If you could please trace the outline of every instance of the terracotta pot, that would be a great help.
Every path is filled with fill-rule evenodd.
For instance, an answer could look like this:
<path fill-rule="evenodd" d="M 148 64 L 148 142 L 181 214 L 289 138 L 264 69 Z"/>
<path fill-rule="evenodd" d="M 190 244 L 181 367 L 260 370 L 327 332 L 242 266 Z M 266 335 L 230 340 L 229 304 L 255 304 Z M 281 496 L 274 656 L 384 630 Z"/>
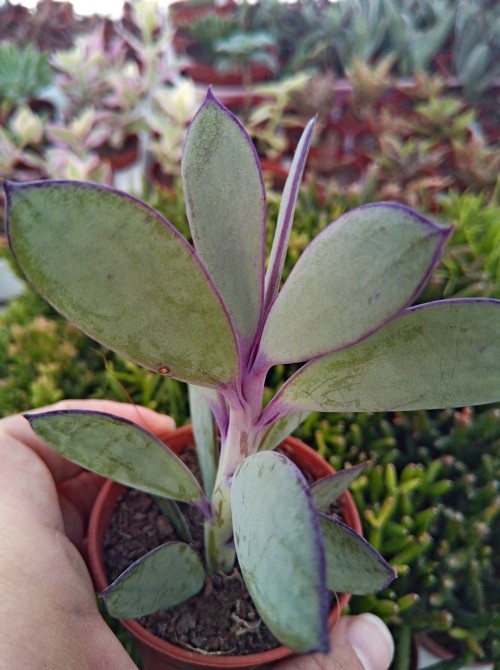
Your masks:
<path fill-rule="evenodd" d="M 121 622 L 135 639 L 145 670 L 186 670 L 206 668 L 247 669 L 255 668 L 291 656 L 293 652 L 282 645 L 271 651 L 243 656 L 212 656 L 194 652 L 174 645 L 154 636 L 136 621 L 126 620 Z M 88 554 L 90 567 L 97 589 L 101 591 L 107 587 L 108 581 L 104 566 L 102 539 L 112 516 L 118 499 L 126 489 L 115 482 L 107 481 L 101 490 L 91 516 L 88 534 Z M 282 444 L 283 451 L 299 468 L 308 473 L 315 479 L 319 479 L 334 472 L 333 468 L 315 451 L 296 438 L 288 437 Z M 348 492 L 341 497 L 342 511 L 345 523 L 358 533 L 362 533 L 361 521 L 352 497 Z M 191 426 L 185 426 L 173 432 L 164 442 L 177 454 L 193 441 Z M 340 594 L 337 602 L 329 614 L 328 627 L 332 630 L 350 598 L 350 594 Z"/>
<path fill-rule="evenodd" d="M 438 642 L 429 634 L 423 633 L 415 636 L 418 651 L 419 667 L 423 667 L 428 665 L 428 663 L 434 663 L 438 661 L 452 660 L 455 656 L 451 651 Z M 493 670 L 493 663 L 481 662 L 475 662 L 473 665 L 462 668 L 462 670 L 476 669 L 479 670 Z"/>
<path fill-rule="evenodd" d="M 220 15 L 226 15 L 233 12 L 236 4 L 233 0 L 226 0 L 224 3 L 208 2 L 204 4 L 201 3 L 197 6 L 184 0 L 176 0 L 169 5 L 169 16 L 174 27 L 178 27 L 187 26 L 195 20 L 211 13 L 216 13 Z"/>
<path fill-rule="evenodd" d="M 280 193 L 283 189 L 289 174 L 289 168 L 279 160 L 261 159 L 261 167 L 265 177 L 270 177 L 272 188 Z"/>
<path fill-rule="evenodd" d="M 175 194 L 175 182 L 176 176 L 164 171 L 158 161 L 154 161 L 150 167 L 148 174 L 151 181 L 155 188 L 163 192 L 170 194 Z"/>
<path fill-rule="evenodd" d="M 113 171 L 124 169 L 134 164 L 138 158 L 139 152 L 139 139 L 137 135 L 131 134 L 126 137 L 122 146 L 118 148 L 113 147 L 109 145 L 104 145 L 97 150 L 102 161 L 108 162 Z"/>
<path fill-rule="evenodd" d="M 182 67 L 182 73 L 190 78 L 197 83 L 218 86 L 236 86 L 241 87 L 243 84 L 243 75 L 241 70 L 235 70 L 223 72 L 210 65 L 202 64 L 204 63 L 193 62 Z M 251 83 L 267 81 L 273 79 L 273 74 L 272 70 L 264 65 L 255 64 L 251 68 Z"/>

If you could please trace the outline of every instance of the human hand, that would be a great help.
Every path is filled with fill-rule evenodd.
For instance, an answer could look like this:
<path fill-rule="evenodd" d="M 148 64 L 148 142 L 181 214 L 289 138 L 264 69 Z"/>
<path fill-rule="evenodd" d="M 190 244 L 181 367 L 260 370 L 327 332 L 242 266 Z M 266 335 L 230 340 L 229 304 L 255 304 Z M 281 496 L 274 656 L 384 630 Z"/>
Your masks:
<path fill-rule="evenodd" d="M 25 670 L 38 670 L 46 667 L 52 670 L 134 670 L 135 666 L 98 613 L 93 585 L 78 548 L 82 547 L 88 515 L 103 480 L 62 458 L 40 441 L 20 414 L 0 420 L 0 587 L 2 594 L 0 613 L 0 670 L 21 667 Z M 274 665 L 275 670 L 387 670 L 393 653 L 392 638 L 382 622 L 370 614 L 354 617 L 342 617 L 331 634 L 331 653 L 300 657 Z M 133 421 L 161 438 L 175 427 L 172 419 L 144 408 L 110 401 L 89 400 L 85 401 L 67 401 L 37 411 L 60 409 L 83 409 L 108 412 Z"/>
<path fill-rule="evenodd" d="M 45 445 L 32 431 L 27 421 L 20 414 L 0 420 L 0 590 L 2 594 L 0 610 L 0 670 L 22 669 L 27 670 L 136 670 L 136 667 L 98 612 L 93 584 L 79 550 L 82 546 L 88 515 L 103 480 L 64 459 Z M 84 409 L 111 413 L 133 421 L 161 438 L 174 428 L 174 420 L 145 408 L 109 401 L 89 400 L 85 401 L 64 401 L 43 410 Z"/>
<path fill-rule="evenodd" d="M 394 656 L 394 641 L 386 625 L 377 617 L 371 614 L 362 614 L 355 616 L 341 616 L 330 636 L 330 652 L 326 654 L 315 654 L 311 656 L 300 656 L 279 663 L 273 666 L 273 670 L 388 670 Z"/>

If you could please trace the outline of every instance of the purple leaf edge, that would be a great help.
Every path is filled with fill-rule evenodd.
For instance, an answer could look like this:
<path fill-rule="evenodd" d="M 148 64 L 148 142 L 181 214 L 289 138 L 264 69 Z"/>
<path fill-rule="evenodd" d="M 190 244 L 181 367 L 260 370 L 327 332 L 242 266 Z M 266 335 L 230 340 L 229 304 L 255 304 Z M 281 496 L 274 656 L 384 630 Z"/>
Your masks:
<path fill-rule="evenodd" d="M 264 300 L 265 308 L 269 307 L 277 294 L 290 234 L 299 190 L 309 151 L 311 145 L 312 137 L 316 121 L 316 117 L 308 122 L 299 142 L 300 152 L 298 155 L 296 166 L 292 161 L 292 169 L 290 172 L 285 185 L 285 191 L 290 182 L 290 192 L 286 202 L 281 202 L 280 213 L 281 207 L 285 207 L 283 222 L 277 246 L 276 254 L 273 265 L 268 268 L 268 274 L 265 278 L 267 286 Z"/>
<path fill-rule="evenodd" d="M 397 576 L 396 572 L 376 549 L 364 538 L 343 522 L 335 518 L 321 512 L 317 512 L 318 517 L 327 522 L 332 523 L 340 527 L 355 539 L 355 541 L 366 548 L 374 557 L 387 574 L 387 581 L 377 590 L 380 591 L 386 588 Z"/>
<path fill-rule="evenodd" d="M 319 356 L 312 359 L 306 363 L 289 378 L 282 386 L 263 411 L 258 426 L 265 427 L 270 424 L 294 411 L 301 411 L 291 407 L 282 401 L 282 395 L 289 384 L 290 384 L 303 373 L 314 363 L 324 356 Z M 476 297 L 469 297 L 467 298 L 453 298 L 434 301 L 409 307 L 403 310 L 387 321 L 386 325 L 391 322 L 403 317 L 409 313 L 437 309 L 451 305 L 474 304 L 489 304 L 500 309 L 500 299 Z M 368 338 L 364 337 L 358 342 L 354 342 L 352 346 Z M 337 352 L 333 351 L 323 355 L 326 356 Z M 368 335 L 374 335 L 380 329 Z"/>
<path fill-rule="evenodd" d="M 354 473 L 356 476 L 354 480 L 358 477 L 368 464 L 368 462 L 363 462 L 348 468 L 338 471 L 320 479 L 312 483 L 310 487 L 312 495 L 317 487 L 321 487 L 333 480 L 341 480 L 348 477 Z M 343 492 L 338 495 L 342 495 Z M 344 491 L 348 490 L 346 488 Z"/>
<path fill-rule="evenodd" d="M 311 653 L 318 652 L 328 653 L 330 646 L 329 642 L 328 623 L 328 618 L 330 606 L 327 587 L 326 554 L 319 518 L 310 489 L 310 487 L 299 467 L 288 457 L 284 454 L 274 451 L 261 452 L 261 453 L 268 454 L 272 457 L 279 459 L 286 464 L 303 490 L 309 509 L 313 533 L 317 550 L 317 573 L 318 577 L 317 586 L 317 590 L 319 597 L 320 619 L 322 623 L 322 629 L 320 633 L 320 641 L 318 647 L 311 649 Z"/>
<path fill-rule="evenodd" d="M 153 555 L 158 553 L 173 545 L 183 545 L 195 555 L 198 556 L 194 550 L 186 543 L 174 540 L 166 542 L 154 548 L 139 558 L 122 572 L 119 576 L 100 593 L 100 596 L 104 601 L 107 607 L 107 601 L 109 594 L 113 592 L 118 586 L 138 568 L 149 558 Z"/>
<path fill-rule="evenodd" d="M 85 415 L 103 417 L 111 421 L 126 425 L 135 429 L 143 433 L 153 440 L 173 457 L 182 467 L 187 472 L 192 475 L 191 471 L 178 455 L 161 440 L 155 435 L 143 427 L 131 420 L 106 412 L 95 410 L 64 409 L 60 410 L 24 413 L 23 417 L 27 420 L 36 434 L 36 430 L 33 424 L 40 418 L 47 419 L 58 416 Z M 208 510 L 209 503 L 196 479 L 194 478 L 197 484 L 200 494 L 200 498 L 191 502 L 205 512 Z"/>
<path fill-rule="evenodd" d="M 307 255 L 309 250 L 321 242 L 322 237 L 334 226 L 339 222 L 348 217 L 355 211 L 382 207 L 401 210 L 410 216 L 434 231 L 435 235 L 441 237 L 427 268 L 413 291 L 404 303 L 391 315 L 370 330 L 362 334 L 355 340 L 343 344 L 336 348 L 318 352 L 309 358 L 307 362 L 315 360 L 319 358 L 351 347 L 374 334 L 407 309 L 420 293 L 430 277 L 442 253 L 443 248 L 447 240 L 453 231 L 453 226 L 445 227 L 439 226 L 426 217 L 407 206 L 399 203 L 389 202 L 379 202 L 363 205 L 347 212 L 331 223 L 310 242 L 290 273 L 287 282 L 292 278 L 300 264 Z M 268 359 L 264 351 L 258 350 L 256 367 L 260 370 L 267 370 L 274 365 L 301 362 L 294 360 L 281 360 L 277 361 Z M 270 315 L 274 304 L 279 296 L 278 294 L 268 309 L 266 320 Z"/>
<path fill-rule="evenodd" d="M 241 370 L 242 363 L 241 354 L 243 346 L 242 339 L 237 332 L 227 308 L 204 263 L 195 250 L 181 233 L 176 229 L 174 225 L 170 222 L 151 206 L 136 197 L 109 186 L 95 183 L 75 180 L 42 180 L 19 183 L 5 180 L 3 184 L 6 200 L 5 210 L 6 232 L 9 245 L 18 266 L 22 269 L 21 265 L 18 261 L 11 237 L 10 226 L 10 213 L 12 206 L 12 195 L 18 191 L 58 186 L 69 187 L 78 187 L 96 191 L 103 191 L 115 195 L 131 202 L 141 207 L 148 213 L 153 216 L 164 225 L 178 240 L 184 247 L 188 253 L 198 265 L 220 305 L 232 334 Z M 39 288 L 26 276 L 23 269 L 28 284 L 59 312 L 58 308 L 47 298 L 41 293 Z M 230 387 L 214 386 L 216 390 L 234 394 Z M 237 385 L 237 378 L 232 382 Z"/>
<path fill-rule="evenodd" d="M 260 293 L 260 305 L 259 320 L 257 328 L 257 334 L 259 331 L 263 320 L 264 312 L 264 293 L 266 249 L 267 205 L 267 195 L 260 161 L 257 150 L 245 128 L 238 118 L 216 97 L 212 90 L 212 86 L 209 86 L 204 100 L 191 121 L 191 125 L 207 106 L 211 104 L 216 106 L 236 127 L 244 139 L 252 154 L 257 170 L 260 182 L 262 210 L 260 237 L 260 257 L 259 261 L 260 271 L 260 285 L 259 289 Z M 244 349 L 244 340 L 239 335 L 231 320 L 231 324 L 238 344 L 238 350 L 240 353 L 240 364 L 243 370 L 244 363 L 242 353 Z M 190 217 L 188 215 L 188 224 L 193 239 L 193 243 L 196 249 L 196 236 L 191 225 Z M 184 156 L 184 148 L 189 139 L 189 128 L 184 141 L 183 152 Z"/>

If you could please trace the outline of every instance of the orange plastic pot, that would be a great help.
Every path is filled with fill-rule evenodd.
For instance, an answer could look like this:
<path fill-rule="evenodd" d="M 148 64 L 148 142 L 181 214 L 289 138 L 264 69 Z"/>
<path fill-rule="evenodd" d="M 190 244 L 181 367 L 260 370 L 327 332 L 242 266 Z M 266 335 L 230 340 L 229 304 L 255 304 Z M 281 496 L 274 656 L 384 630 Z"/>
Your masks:
<path fill-rule="evenodd" d="M 294 652 L 283 646 L 261 653 L 239 656 L 206 655 L 179 647 L 154 636 L 135 620 L 124 620 L 123 625 L 135 639 L 143 664 L 144 670 L 184 670 L 210 668 L 225 668 L 229 670 L 256 668 L 291 656 Z M 109 480 L 102 488 L 95 505 L 90 520 L 88 538 L 88 553 L 90 568 L 98 591 L 104 590 L 109 584 L 105 570 L 102 540 L 108 526 L 118 500 L 124 491 L 125 487 Z M 334 472 L 333 468 L 315 451 L 296 438 L 289 437 L 282 444 L 283 451 L 303 472 L 308 473 L 315 479 L 319 479 Z M 343 516 L 345 523 L 358 533 L 362 533 L 360 517 L 351 495 L 347 492 L 341 498 Z M 165 441 L 174 452 L 179 453 L 193 441 L 191 425 L 175 430 Z M 328 621 L 330 630 L 334 627 L 342 611 L 349 601 L 350 594 L 341 594 L 336 604 L 330 612 Z"/>

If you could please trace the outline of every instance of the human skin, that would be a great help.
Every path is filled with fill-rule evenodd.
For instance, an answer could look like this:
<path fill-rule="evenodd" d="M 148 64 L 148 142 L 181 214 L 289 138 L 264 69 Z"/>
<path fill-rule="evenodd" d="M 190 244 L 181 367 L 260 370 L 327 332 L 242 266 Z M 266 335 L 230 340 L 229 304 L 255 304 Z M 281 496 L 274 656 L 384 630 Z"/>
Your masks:
<path fill-rule="evenodd" d="M 0 652 L 0 670 L 45 670 L 135 670 L 135 665 L 98 612 L 93 584 L 81 553 L 89 513 L 103 480 L 62 458 L 36 437 L 25 418 L 20 415 L 0 419 Z M 331 653 L 298 658 L 278 664 L 275 670 L 387 670 L 392 656 L 392 640 L 386 628 L 376 617 L 363 615 L 356 617 L 342 617 L 332 633 Z M 145 408 L 111 401 L 89 400 L 70 400 L 37 411 L 52 409 L 83 409 L 108 412 L 133 421 L 162 439 L 175 427 L 172 418 Z"/>

